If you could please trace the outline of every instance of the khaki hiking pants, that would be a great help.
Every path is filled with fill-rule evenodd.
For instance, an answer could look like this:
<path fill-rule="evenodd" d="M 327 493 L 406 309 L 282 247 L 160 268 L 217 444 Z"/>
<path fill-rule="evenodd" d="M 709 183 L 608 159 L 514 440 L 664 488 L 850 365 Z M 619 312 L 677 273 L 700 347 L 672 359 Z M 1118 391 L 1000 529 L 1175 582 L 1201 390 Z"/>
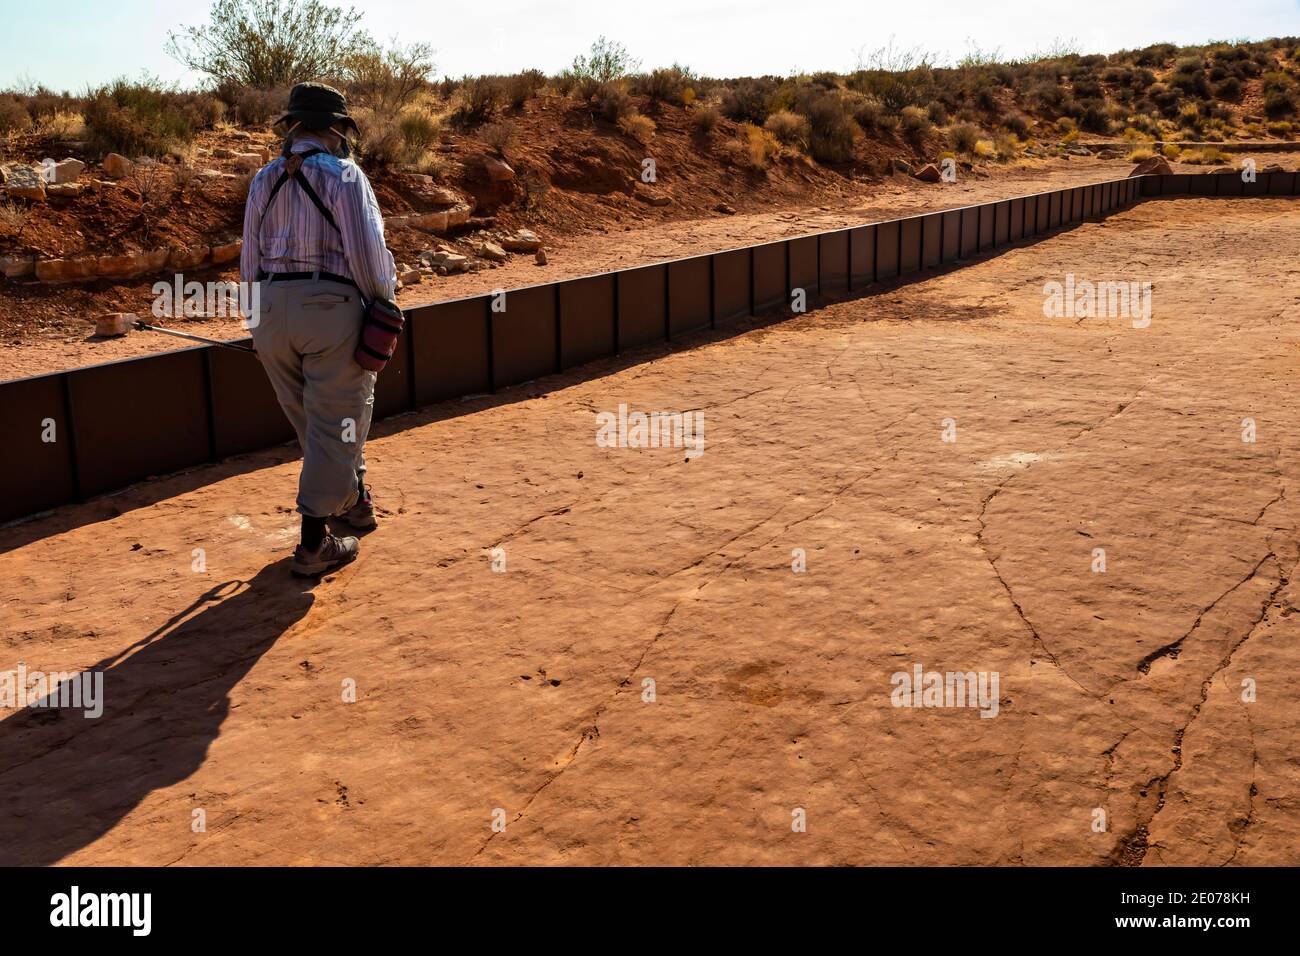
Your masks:
<path fill-rule="evenodd" d="M 327 517 L 346 511 L 357 501 L 358 481 L 365 468 L 363 451 L 372 416 L 376 373 L 363 370 L 352 357 L 360 334 L 363 307 L 359 291 L 350 285 L 326 280 L 305 279 L 260 283 L 260 311 L 252 332 L 255 348 L 284 411 L 296 431 L 303 457 L 297 500 L 297 511 L 312 517 Z"/>

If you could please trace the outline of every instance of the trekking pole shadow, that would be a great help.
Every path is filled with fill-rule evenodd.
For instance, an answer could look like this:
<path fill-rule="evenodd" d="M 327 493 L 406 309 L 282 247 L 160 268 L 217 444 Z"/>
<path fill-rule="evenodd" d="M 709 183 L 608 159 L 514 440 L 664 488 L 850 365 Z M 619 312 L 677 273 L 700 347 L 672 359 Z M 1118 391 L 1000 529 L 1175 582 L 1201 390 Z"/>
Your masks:
<path fill-rule="evenodd" d="M 312 583 L 289 575 L 287 557 L 264 568 L 250 581 L 230 581 L 216 586 L 141 640 L 83 670 L 103 673 L 103 713 L 88 720 L 80 710 L 25 707 L 0 722 L 0 865 L 50 865 L 104 836 L 152 792 L 190 777 L 202 764 L 229 711 L 231 691 L 283 634 L 306 615 L 313 601 Z M 187 809 L 174 825 L 188 829 L 191 820 Z"/>

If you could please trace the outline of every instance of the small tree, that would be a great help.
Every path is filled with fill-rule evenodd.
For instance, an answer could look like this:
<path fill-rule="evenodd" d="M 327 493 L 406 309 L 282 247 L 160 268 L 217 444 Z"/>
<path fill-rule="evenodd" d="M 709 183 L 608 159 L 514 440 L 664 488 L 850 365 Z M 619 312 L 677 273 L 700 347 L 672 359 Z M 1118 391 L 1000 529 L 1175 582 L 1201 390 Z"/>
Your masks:
<path fill-rule="evenodd" d="M 587 55 L 580 55 L 575 58 L 571 71 L 580 80 L 591 80 L 598 84 L 618 79 L 637 69 L 641 61 L 632 58 L 625 47 L 615 41 L 607 40 L 602 34 L 592 45 Z"/>
<path fill-rule="evenodd" d="M 214 0 L 206 25 L 183 27 L 179 33 L 170 32 L 166 51 L 189 69 L 206 74 L 219 83 L 265 88 L 286 86 L 299 81 L 337 75 L 348 58 L 374 48 L 374 42 L 366 32 L 356 28 L 362 14 L 350 7 L 346 9 L 329 6 L 319 0 Z"/>
<path fill-rule="evenodd" d="M 413 43 L 408 46 L 402 46 L 394 40 L 390 49 L 381 51 L 377 46 L 368 46 L 347 56 L 343 62 L 341 72 L 346 79 L 350 98 L 379 112 L 395 113 L 408 103 L 426 86 L 429 76 L 435 68 L 432 46 L 426 43 Z"/>

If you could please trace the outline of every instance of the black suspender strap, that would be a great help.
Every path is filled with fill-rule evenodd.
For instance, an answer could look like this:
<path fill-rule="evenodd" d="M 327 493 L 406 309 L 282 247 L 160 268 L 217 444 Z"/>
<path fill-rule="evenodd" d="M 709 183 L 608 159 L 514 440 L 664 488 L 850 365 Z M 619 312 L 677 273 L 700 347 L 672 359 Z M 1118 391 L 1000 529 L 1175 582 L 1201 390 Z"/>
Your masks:
<path fill-rule="evenodd" d="M 295 180 L 331 227 L 342 235 L 334 217 L 313 188 L 301 169 L 303 161 L 324 151 L 316 147 L 302 152 L 290 155 L 285 161 L 285 169 L 273 186 L 262 214 L 263 219 L 269 210 L 282 186 L 291 177 Z"/>

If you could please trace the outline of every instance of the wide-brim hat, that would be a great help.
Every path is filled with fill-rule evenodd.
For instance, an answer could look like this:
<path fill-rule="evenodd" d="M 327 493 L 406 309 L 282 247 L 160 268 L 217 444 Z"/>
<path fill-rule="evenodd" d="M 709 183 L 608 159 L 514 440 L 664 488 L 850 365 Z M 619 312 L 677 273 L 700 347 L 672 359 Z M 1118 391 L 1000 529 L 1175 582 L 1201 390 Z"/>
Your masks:
<path fill-rule="evenodd" d="M 340 124 L 350 128 L 354 134 L 360 134 L 356 122 L 349 116 L 345 97 L 341 92 L 327 85 L 313 82 L 307 82 L 294 85 L 289 97 L 288 112 L 277 121 L 275 125 L 299 123 L 309 130 L 322 130 Z"/>

